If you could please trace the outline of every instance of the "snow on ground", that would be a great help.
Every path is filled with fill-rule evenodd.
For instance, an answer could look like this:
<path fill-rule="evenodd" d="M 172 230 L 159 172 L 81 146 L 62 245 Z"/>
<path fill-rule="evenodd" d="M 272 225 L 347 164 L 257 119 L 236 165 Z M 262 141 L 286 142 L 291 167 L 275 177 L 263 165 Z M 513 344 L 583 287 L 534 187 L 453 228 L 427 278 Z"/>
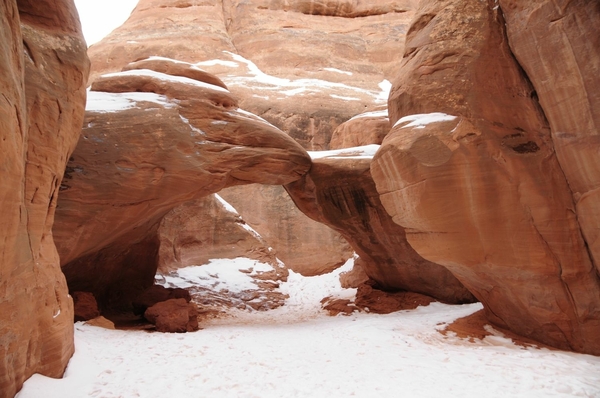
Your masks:
<path fill-rule="evenodd" d="M 353 159 L 372 158 L 380 147 L 380 145 L 374 144 L 368 145 L 341 149 L 322 151 L 307 151 L 312 160 L 323 158 L 332 158 L 336 159 L 343 158 L 347 159 L 349 158 Z"/>
<path fill-rule="evenodd" d="M 171 274 L 162 276 L 166 286 L 171 287 L 188 288 L 196 286 L 202 286 L 213 289 L 218 291 L 225 290 L 238 293 L 247 290 L 257 289 L 257 287 L 252 276 L 259 272 L 269 272 L 274 270 L 271 265 L 247 258 L 236 258 L 234 259 L 211 259 L 208 264 L 197 266 L 192 266 L 178 269 Z M 242 270 L 247 272 L 240 272 Z"/>
<path fill-rule="evenodd" d="M 145 397 L 404 397 L 600 397 L 600 358 L 586 355 L 517 346 L 502 336 L 490 336 L 472 343 L 456 337 L 440 335 L 437 330 L 456 319 L 480 310 L 481 304 L 456 306 L 434 303 L 426 307 L 384 315 L 361 313 L 345 316 L 330 317 L 320 310 L 319 300 L 326 296 L 351 297 L 355 290 L 341 289 L 337 279 L 340 272 L 351 267 L 350 261 L 342 268 L 324 276 L 304 277 L 292 272 L 280 289 L 290 296 L 285 306 L 266 312 L 232 311 L 230 316 L 206 321 L 199 332 L 183 334 L 166 334 L 137 331 L 108 330 L 80 323 L 75 324 L 76 352 L 63 379 L 57 380 L 35 375 L 26 383 L 18 398 Z"/>

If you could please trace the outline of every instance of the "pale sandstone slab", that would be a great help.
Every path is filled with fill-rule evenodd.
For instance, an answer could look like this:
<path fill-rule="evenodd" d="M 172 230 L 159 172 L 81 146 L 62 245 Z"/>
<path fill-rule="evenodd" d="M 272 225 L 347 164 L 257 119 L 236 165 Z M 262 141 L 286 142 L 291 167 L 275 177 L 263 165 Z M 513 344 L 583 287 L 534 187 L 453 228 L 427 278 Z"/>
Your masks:
<path fill-rule="evenodd" d="M 239 211 L 245 221 L 255 229 L 270 246 L 275 249 L 278 258 L 290 269 L 305 276 L 321 275 L 332 271 L 342 265 L 346 260 L 352 256 L 353 250 L 345 238 L 329 227 L 311 219 L 298 209 L 283 187 L 279 186 L 253 184 L 227 188 L 218 193 Z"/>

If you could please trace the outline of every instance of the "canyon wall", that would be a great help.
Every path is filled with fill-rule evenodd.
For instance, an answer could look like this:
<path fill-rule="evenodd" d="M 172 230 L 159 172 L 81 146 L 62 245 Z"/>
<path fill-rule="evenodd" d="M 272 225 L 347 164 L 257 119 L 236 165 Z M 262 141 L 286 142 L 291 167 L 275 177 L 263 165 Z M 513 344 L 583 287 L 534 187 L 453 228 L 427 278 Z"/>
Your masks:
<path fill-rule="evenodd" d="M 34 373 L 60 378 L 73 351 L 73 306 L 59 262 L 51 231 L 58 194 L 65 166 L 79 136 L 85 102 L 85 85 L 90 68 L 76 10 L 72 1 L 8 1 L 0 3 L 0 83 L 2 98 L 0 105 L 0 215 L 2 222 L 0 237 L 0 397 L 13 397 L 24 381 Z"/>
<path fill-rule="evenodd" d="M 488 319 L 497 325 L 556 347 L 600 355 L 600 282 L 597 269 L 593 266 L 596 206 L 585 200 L 594 196 L 598 162 L 590 153 L 597 153 L 593 106 L 598 96 L 584 94 L 598 88 L 598 50 L 597 25 L 598 6 L 587 2 L 566 2 L 559 8 L 556 2 L 536 1 L 527 6 L 508 1 L 497 4 L 492 1 L 449 0 L 445 1 L 422 1 L 406 38 L 404 60 L 389 97 L 390 121 L 393 127 L 373 161 L 371 170 L 383 203 L 395 222 L 405 227 L 409 244 L 424 258 L 447 267 L 483 303 Z"/>

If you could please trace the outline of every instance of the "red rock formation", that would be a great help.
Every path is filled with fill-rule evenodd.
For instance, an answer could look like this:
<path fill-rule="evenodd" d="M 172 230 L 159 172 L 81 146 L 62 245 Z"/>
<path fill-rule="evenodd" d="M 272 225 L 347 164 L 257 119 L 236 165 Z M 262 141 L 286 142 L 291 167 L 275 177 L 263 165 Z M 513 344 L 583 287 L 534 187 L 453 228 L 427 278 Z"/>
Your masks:
<path fill-rule="evenodd" d="M 508 40 L 512 50 L 535 88 L 537 97 L 551 128 L 552 138 L 559 163 L 566 177 L 574 199 L 577 216 L 586 244 L 596 268 L 600 272 L 600 209 L 598 205 L 600 198 L 600 159 L 597 154 L 600 143 L 600 36 L 599 32 L 600 2 L 564 1 L 557 2 L 542 0 L 531 2 L 503 1 L 500 4 L 507 21 Z"/>
<path fill-rule="evenodd" d="M 406 228 L 408 242 L 423 258 L 447 266 L 484 305 L 488 319 L 496 325 L 560 348 L 600 355 L 600 285 L 597 271 L 593 268 L 579 227 L 569 186 L 555 154 L 549 127 L 531 85 L 508 47 L 501 10 L 492 2 L 447 0 L 443 1 L 423 1 L 407 35 L 406 50 L 400 74 L 394 83 L 389 103 L 390 119 L 395 126 L 374 158 L 371 170 L 383 203 L 395 222 Z"/>
<path fill-rule="evenodd" d="M 380 288 L 392 290 L 403 290 L 421 293 L 446 302 L 457 303 L 471 302 L 475 299 L 454 276 L 443 267 L 426 260 L 419 256 L 407 242 L 403 228 L 394 223 L 381 204 L 369 168 L 371 161 L 369 156 L 342 157 L 336 152 L 329 157 L 313 159 L 313 164 L 308 174 L 298 181 L 286 185 L 287 190 L 298 207 L 310 217 L 331 227 L 347 239 L 362 260 L 361 265 L 367 275 L 376 282 Z"/>
<path fill-rule="evenodd" d="M 96 80 L 89 95 L 82 137 L 69 163 L 53 232 L 70 289 L 92 291 L 101 305 L 122 303 L 152 284 L 157 267 L 159 240 L 157 231 L 161 218 L 173 208 L 185 202 L 203 197 L 231 185 L 250 183 L 282 184 L 298 179 L 310 167 L 310 159 L 304 150 L 289 137 L 265 121 L 238 108 L 237 100 L 224 88 L 186 77 L 169 75 L 145 69 L 108 75 Z"/>
<path fill-rule="evenodd" d="M 325 225 L 309 218 L 297 208 L 283 187 L 254 184 L 227 188 L 219 193 L 239 211 L 245 221 L 255 229 L 269 246 L 275 249 L 278 258 L 290 269 L 305 276 L 321 275 L 332 271 L 342 265 L 346 260 L 352 256 L 353 250 L 345 239 L 337 232 Z"/>
<path fill-rule="evenodd" d="M 245 257 L 278 266 L 276 254 L 259 234 L 251 228 L 233 208 L 219 196 L 211 195 L 198 200 L 184 203 L 170 211 L 162 220 L 158 231 L 160 242 L 158 272 L 165 273 L 186 266 L 207 264 L 210 259 Z"/>
<path fill-rule="evenodd" d="M 332 132 L 339 124 L 353 116 L 385 102 L 389 86 L 379 84 L 394 76 L 403 52 L 404 33 L 413 14 L 412 0 L 381 0 L 366 2 L 346 0 L 333 2 L 253 0 L 244 2 L 225 0 L 210 2 L 195 0 L 141 0 L 127 22 L 89 50 L 92 66 L 91 82 L 103 73 L 119 71 L 131 62 L 154 56 L 161 56 L 189 62 L 219 76 L 239 99 L 241 107 L 263 117 L 290 135 L 308 149 L 327 149 Z"/>
<path fill-rule="evenodd" d="M 173 299 L 183 299 L 187 302 L 191 302 L 191 295 L 187 290 L 180 288 L 169 288 L 159 285 L 152 285 L 134 299 L 133 304 L 134 314 L 143 314 L 148 308 L 153 306 L 158 303 Z"/>
<path fill-rule="evenodd" d="M 190 332 L 198 330 L 198 310 L 195 304 L 180 298 L 181 299 L 170 299 L 166 301 L 160 302 L 147 309 L 144 314 L 145 318 L 156 326 L 156 330 L 160 332 L 171 333 L 179 333 Z"/>
<path fill-rule="evenodd" d="M 384 138 L 389 132 L 391 127 L 389 122 L 389 118 L 387 113 L 387 109 L 377 111 L 369 112 L 357 115 L 338 126 L 333 133 L 330 144 L 330 149 L 338 149 L 355 147 L 373 144 L 381 144 Z"/>
<path fill-rule="evenodd" d="M 83 292 L 77 291 L 72 293 L 72 296 L 74 304 L 74 318 L 75 322 L 80 321 L 85 321 L 93 319 L 101 315 L 100 314 L 97 302 L 93 294 L 89 292 Z"/>
<path fill-rule="evenodd" d="M 35 372 L 60 378 L 73 351 L 73 306 L 59 263 L 51 232 L 58 191 L 66 162 L 79 134 L 85 100 L 85 86 L 89 65 L 76 11 L 72 1 L 47 1 L 7 0 L 0 4 L 0 89 L 2 100 L 0 104 L 0 217 L 2 225 L 0 229 L 0 366 L 0 397 L 13 397 L 24 381 Z"/>

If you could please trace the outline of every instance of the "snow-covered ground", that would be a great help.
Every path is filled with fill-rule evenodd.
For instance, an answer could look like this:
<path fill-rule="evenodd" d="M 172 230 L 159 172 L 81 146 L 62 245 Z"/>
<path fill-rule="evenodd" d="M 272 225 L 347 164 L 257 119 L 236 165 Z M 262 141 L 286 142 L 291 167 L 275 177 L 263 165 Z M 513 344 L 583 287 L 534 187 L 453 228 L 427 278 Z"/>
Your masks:
<path fill-rule="evenodd" d="M 600 397 L 600 358 L 586 355 L 517 346 L 499 333 L 474 342 L 440 334 L 438 330 L 454 320 L 480 310 L 481 304 L 453 306 L 436 303 L 413 310 L 384 315 L 359 313 L 348 316 L 329 317 L 321 310 L 319 301 L 326 296 L 349 298 L 356 292 L 352 289 L 341 289 L 338 282 L 338 273 L 351 267 L 350 260 L 346 266 L 330 274 L 317 277 L 303 277 L 292 272 L 280 290 L 290 296 L 285 306 L 266 312 L 231 311 L 231 316 L 204 321 L 201 331 L 184 334 L 166 334 L 137 331 L 108 330 L 80 323 L 75 324 L 76 352 L 63 379 L 57 380 L 35 375 L 26 383 L 18 398 L 145 397 L 389 397 Z M 227 280 L 230 271 L 214 276 Z M 239 284 L 239 275 L 234 275 L 235 283 Z"/>

